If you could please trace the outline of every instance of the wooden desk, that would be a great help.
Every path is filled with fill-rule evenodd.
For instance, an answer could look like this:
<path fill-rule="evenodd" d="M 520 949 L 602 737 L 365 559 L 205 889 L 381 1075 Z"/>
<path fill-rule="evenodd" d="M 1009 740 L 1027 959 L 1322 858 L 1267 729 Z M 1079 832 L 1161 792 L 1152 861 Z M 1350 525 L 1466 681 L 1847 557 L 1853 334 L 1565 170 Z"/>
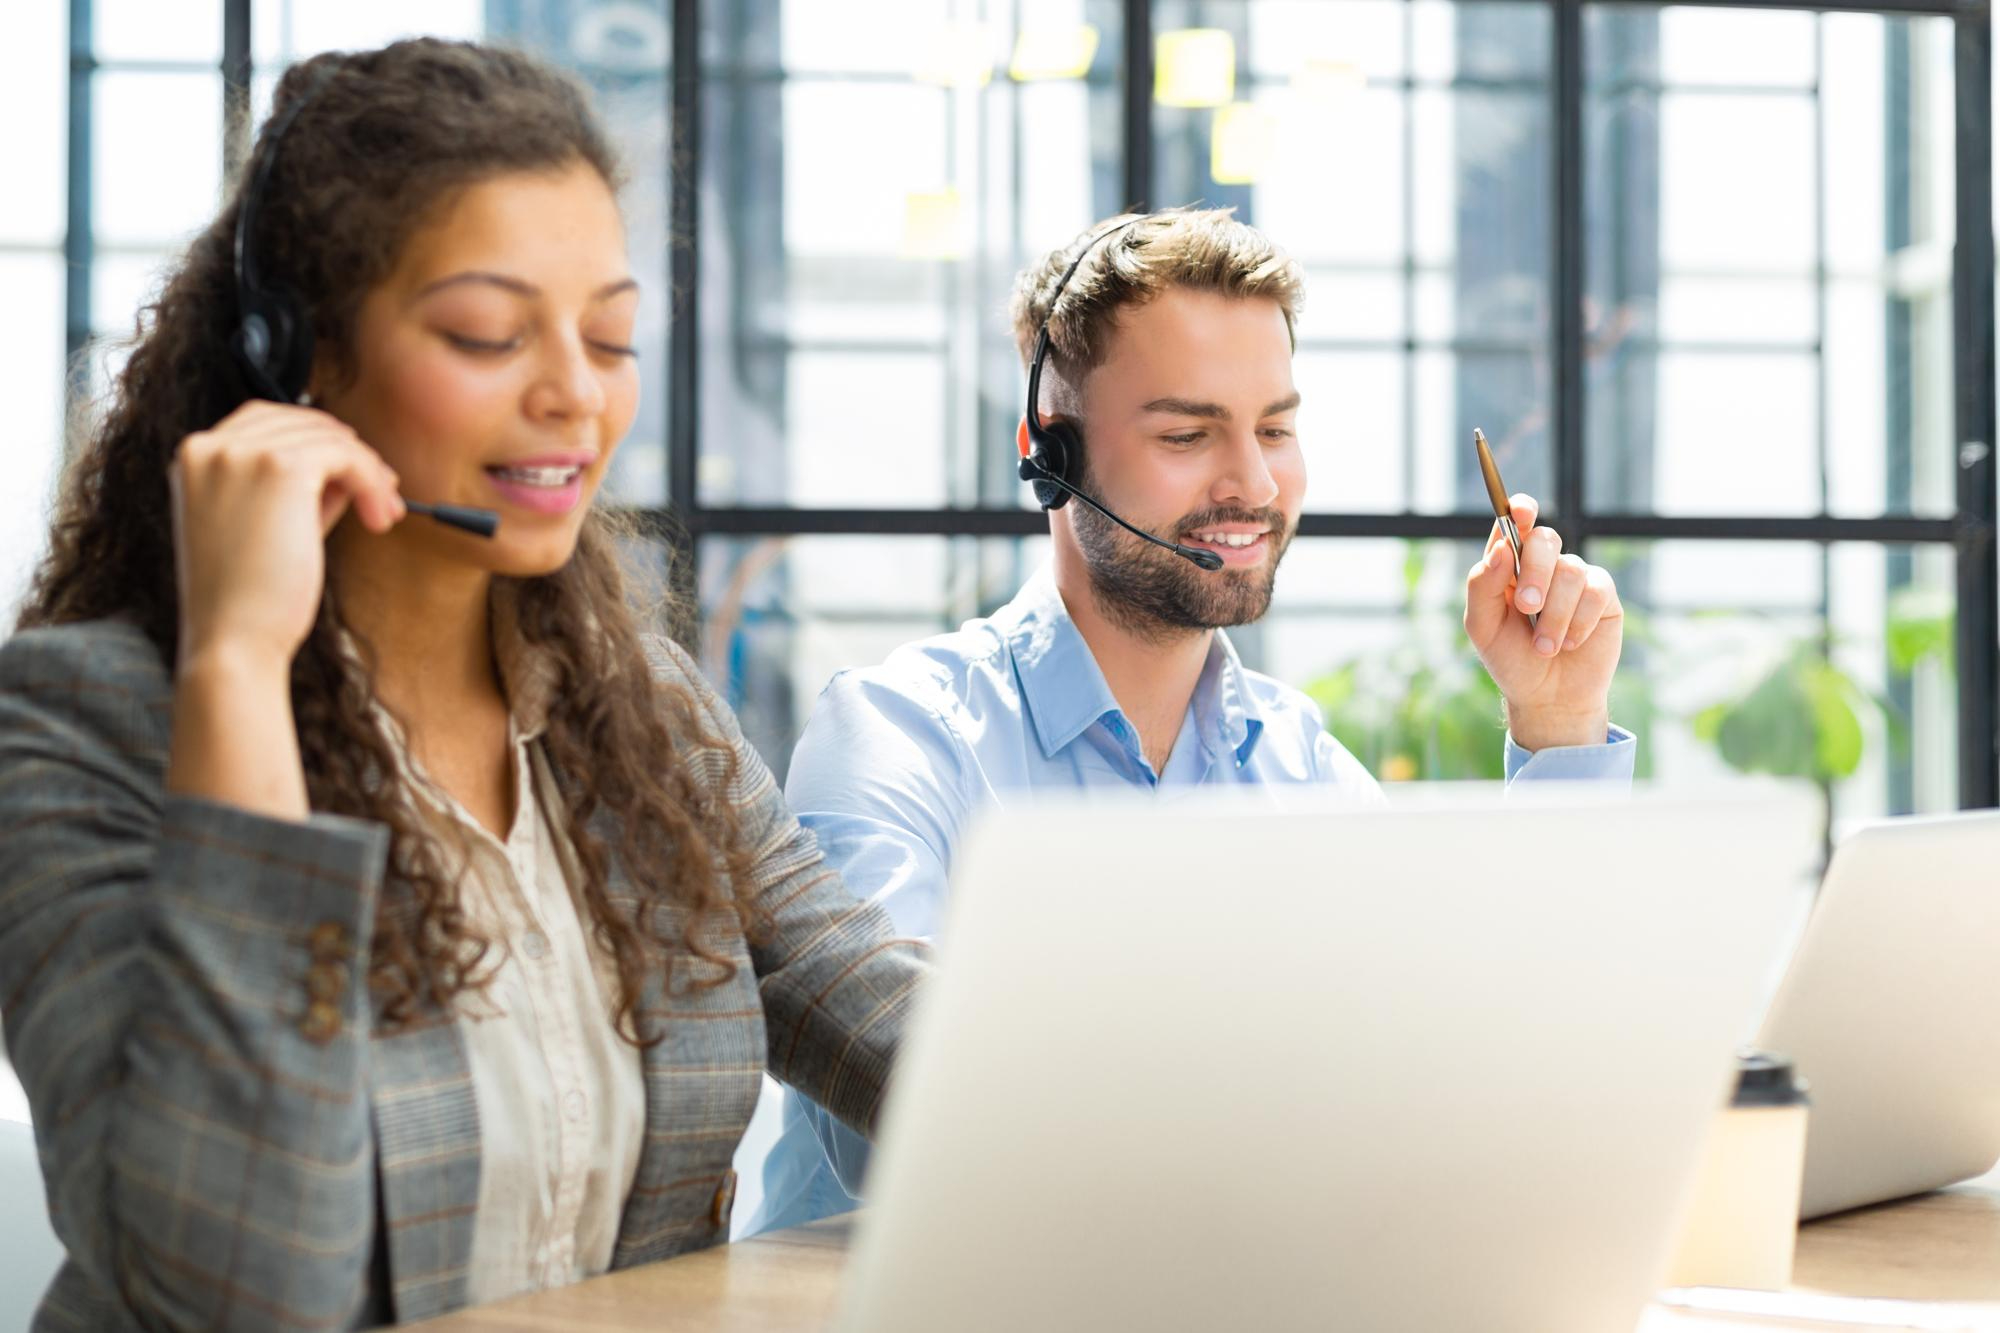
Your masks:
<path fill-rule="evenodd" d="M 808 1333 L 831 1326 L 852 1220 L 849 1215 L 445 1317 L 422 1326 L 440 1333 Z M 1842 1295 L 1954 1301 L 2000 1301 L 2000 1180 L 1991 1175 L 1975 1183 L 1806 1225 L 1801 1231 L 1794 1274 L 1797 1287 Z M 1750 1321 L 1689 1318 L 1674 1326 L 1746 1329 Z"/>

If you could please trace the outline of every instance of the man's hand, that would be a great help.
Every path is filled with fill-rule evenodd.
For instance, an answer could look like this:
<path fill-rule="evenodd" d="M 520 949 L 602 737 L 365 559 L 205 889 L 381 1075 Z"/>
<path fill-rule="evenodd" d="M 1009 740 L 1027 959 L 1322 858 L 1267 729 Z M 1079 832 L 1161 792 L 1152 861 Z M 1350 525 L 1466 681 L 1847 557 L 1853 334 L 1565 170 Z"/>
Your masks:
<path fill-rule="evenodd" d="M 1468 575 L 1464 624 L 1474 648 L 1507 702 L 1509 727 L 1515 742 L 1527 749 L 1603 744 L 1607 739 L 1609 690 L 1622 647 L 1623 612 L 1612 575 L 1574 555 L 1562 554 L 1561 537 L 1552 529 L 1536 527 L 1538 504 L 1532 497 L 1517 493 L 1510 501 L 1522 542 L 1518 583 L 1511 548 L 1496 521 L 1483 558 Z M 1539 616 L 1531 628 L 1528 613 Z"/>

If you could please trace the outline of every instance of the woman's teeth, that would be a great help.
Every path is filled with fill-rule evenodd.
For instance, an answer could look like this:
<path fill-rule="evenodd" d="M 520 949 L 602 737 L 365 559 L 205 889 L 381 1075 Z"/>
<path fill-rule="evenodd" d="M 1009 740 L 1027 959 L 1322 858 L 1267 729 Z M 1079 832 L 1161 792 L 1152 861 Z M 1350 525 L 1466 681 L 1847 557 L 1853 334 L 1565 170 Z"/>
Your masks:
<path fill-rule="evenodd" d="M 488 470 L 495 476 L 508 481 L 531 486 L 558 488 L 568 485 L 579 475 L 582 469 L 574 467 L 544 467 L 510 468 L 495 467 Z"/>
<path fill-rule="evenodd" d="M 1194 540 L 1210 544 L 1234 547 L 1245 547 L 1254 543 L 1262 537 L 1264 533 L 1202 533 L 1195 536 Z"/>

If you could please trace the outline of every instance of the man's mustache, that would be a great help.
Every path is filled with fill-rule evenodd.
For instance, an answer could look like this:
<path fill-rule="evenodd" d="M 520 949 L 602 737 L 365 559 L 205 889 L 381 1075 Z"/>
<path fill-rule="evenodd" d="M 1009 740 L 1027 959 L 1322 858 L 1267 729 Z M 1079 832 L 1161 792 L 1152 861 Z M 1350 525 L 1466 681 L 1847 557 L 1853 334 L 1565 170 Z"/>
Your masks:
<path fill-rule="evenodd" d="M 1283 536 L 1287 534 L 1288 525 L 1282 512 L 1271 508 L 1255 509 L 1214 508 L 1197 512 L 1180 520 L 1175 529 L 1177 535 L 1183 537 L 1214 527 L 1228 524 L 1261 525 L 1274 535 Z"/>

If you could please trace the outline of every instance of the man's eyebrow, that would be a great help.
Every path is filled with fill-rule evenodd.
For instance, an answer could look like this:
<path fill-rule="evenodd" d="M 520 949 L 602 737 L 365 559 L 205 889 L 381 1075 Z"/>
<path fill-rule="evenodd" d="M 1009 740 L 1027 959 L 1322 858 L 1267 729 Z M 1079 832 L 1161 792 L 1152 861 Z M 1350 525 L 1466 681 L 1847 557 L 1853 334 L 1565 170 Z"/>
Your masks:
<path fill-rule="evenodd" d="M 1233 416 L 1227 407 L 1218 403 L 1173 397 L 1162 397 L 1145 403 L 1141 410 L 1224 421 L 1230 420 Z M 1301 401 L 1301 394 L 1296 390 L 1289 395 L 1268 405 L 1260 415 L 1267 417 L 1296 409 Z"/>
<path fill-rule="evenodd" d="M 482 283 L 499 287 L 518 295 L 531 298 L 541 295 L 540 288 L 519 278 L 489 271 L 469 270 L 434 281 L 417 292 L 419 299 L 445 287 L 466 283 Z M 638 287 L 637 279 L 626 277 L 606 285 L 592 294 L 592 301 L 602 301 Z"/>
<path fill-rule="evenodd" d="M 1232 418 L 1229 410 L 1223 404 L 1173 397 L 1164 397 L 1152 400 L 1143 405 L 1142 410 L 1147 411 L 1226 421 Z"/>

